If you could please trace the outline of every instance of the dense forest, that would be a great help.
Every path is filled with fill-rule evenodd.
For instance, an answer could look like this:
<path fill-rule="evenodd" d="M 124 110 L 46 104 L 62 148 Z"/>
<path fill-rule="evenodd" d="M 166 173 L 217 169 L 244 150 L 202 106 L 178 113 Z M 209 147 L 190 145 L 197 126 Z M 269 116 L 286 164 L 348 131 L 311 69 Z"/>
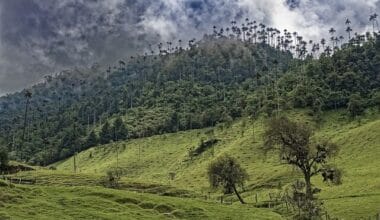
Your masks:
<path fill-rule="evenodd" d="M 151 136 L 159 134 L 214 126 L 219 123 L 228 123 L 239 117 L 247 116 L 253 120 L 260 116 L 269 117 L 293 108 L 308 108 L 312 116 L 319 123 L 321 112 L 332 109 L 347 109 L 347 117 L 357 117 L 368 107 L 380 107 L 380 39 L 374 24 L 373 31 L 363 35 L 353 32 L 350 26 L 351 21 L 346 21 L 347 37 L 339 36 L 332 27 L 329 31 L 331 38 L 327 40 L 323 39 L 319 42 L 307 41 L 295 32 L 283 31 L 246 19 L 241 26 L 235 21 L 231 21 L 231 27 L 223 28 L 213 27 L 213 33 L 206 35 L 199 41 L 193 39 L 185 43 L 181 41 L 161 43 L 156 46 L 148 45 L 149 52 L 118 61 L 116 65 L 105 68 L 96 65 L 88 69 L 77 69 L 46 77 L 44 82 L 23 91 L 0 98 L 0 144 L 6 147 L 10 158 L 45 165 L 65 158 L 90 147 L 115 141 Z"/>

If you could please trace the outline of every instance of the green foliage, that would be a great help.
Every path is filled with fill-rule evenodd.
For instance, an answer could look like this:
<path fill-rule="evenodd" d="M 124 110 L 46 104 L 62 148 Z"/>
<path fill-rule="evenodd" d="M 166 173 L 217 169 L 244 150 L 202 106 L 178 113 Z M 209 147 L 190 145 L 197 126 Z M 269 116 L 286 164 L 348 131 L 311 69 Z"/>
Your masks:
<path fill-rule="evenodd" d="M 297 216 L 301 219 L 311 219 L 315 217 L 319 217 L 321 213 L 319 210 L 319 203 L 316 199 L 315 194 L 320 192 L 320 190 L 312 186 L 311 179 L 314 175 L 322 174 L 324 181 L 331 181 L 332 183 L 339 184 L 341 183 L 341 172 L 335 168 L 328 166 L 328 162 L 337 154 L 338 150 L 337 145 L 325 140 L 312 141 L 313 132 L 309 126 L 301 122 L 293 122 L 284 117 L 271 119 L 264 134 L 265 146 L 265 151 L 275 150 L 279 152 L 279 155 L 282 161 L 299 169 L 303 175 L 304 179 L 304 187 L 295 187 L 293 199 L 306 215 L 306 217 Z"/>
<path fill-rule="evenodd" d="M 104 177 L 103 178 L 103 182 L 104 186 L 111 188 L 119 188 L 120 180 L 122 173 L 122 171 L 121 170 L 116 168 L 117 169 L 111 169 L 106 172 L 106 176 Z"/>
<path fill-rule="evenodd" d="M 113 124 L 118 119 L 118 135 L 113 131 L 100 143 L 107 143 L 111 140 L 122 140 L 173 132 L 214 126 L 220 123 L 227 125 L 233 120 L 247 114 L 253 117 L 278 115 L 282 111 L 293 108 L 311 108 L 316 121 L 320 121 L 321 112 L 333 109 L 347 109 L 352 94 L 359 94 L 363 100 L 361 108 L 377 105 L 376 96 L 380 83 L 377 75 L 380 54 L 378 49 L 380 44 L 379 38 L 370 38 L 359 44 L 344 44 L 341 49 L 335 49 L 333 54 L 322 53 L 318 59 L 307 58 L 303 55 L 298 59 L 292 58 L 289 47 L 275 48 L 262 38 L 265 43 L 253 43 L 243 42 L 233 38 L 209 36 L 200 41 L 191 43 L 191 49 L 181 50 L 168 54 L 139 56 L 124 62 L 123 68 L 112 68 L 104 78 L 104 71 L 98 67 L 88 70 L 84 69 L 63 72 L 44 83 L 35 86 L 29 90 L 33 95 L 27 99 L 29 112 L 25 121 L 25 91 L 0 98 L 0 141 L 12 149 L 11 155 L 16 155 L 16 160 L 21 158 L 33 163 L 47 163 L 57 161 L 71 155 L 76 151 L 82 150 L 89 135 L 85 131 L 100 130 L 100 122 Z M 49 141 L 45 149 L 44 140 Z"/>
<path fill-rule="evenodd" d="M 128 131 L 121 117 L 117 117 L 113 124 L 113 128 L 114 134 L 113 140 L 117 141 L 118 140 L 126 140 L 128 137 Z"/>
<path fill-rule="evenodd" d="M 103 175 L 112 167 L 120 167 L 131 181 L 146 183 L 170 184 L 171 186 L 205 194 L 210 191 L 207 172 L 207 168 L 212 160 L 226 153 L 236 158 L 251 178 L 244 184 L 244 191 L 239 192 L 246 203 L 255 205 L 255 194 L 257 194 L 259 203 L 267 201 L 269 193 L 279 193 L 279 184 L 284 189 L 298 179 L 302 178 L 297 169 L 279 162 L 278 153 L 269 153 L 264 157 L 262 152 L 263 140 L 262 135 L 266 127 L 265 118 L 260 117 L 254 121 L 248 120 L 244 137 L 240 135 L 241 120 L 234 121 L 230 127 L 222 129 L 214 129 L 214 138 L 221 140 L 215 148 L 215 157 L 208 153 L 203 154 L 193 160 L 189 160 L 188 153 L 189 146 L 198 146 L 200 138 L 210 129 L 193 130 L 182 132 L 159 135 L 138 139 L 130 139 L 124 142 L 119 142 L 92 148 L 78 154 L 77 159 L 81 172 L 80 176 L 93 175 Z M 325 183 L 320 175 L 314 177 L 311 182 L 322 191 L 316 196 L 322 201 L 331 218 L 358 219 L 368 216 L 374 216 L 378 211 L 378 205 L 380 201 L 380 173 L 378 172 L 379 162 L 377 158 L 380 152 L 378 145 L 380 138 L 378 134 L 380 127 L 379 114 L 369 112 L 364 115 L 361 124 L 346 118 L 345 110 L 337 111 L 324 111 L 322 115 L 322 121 L 312 138 L 313 142 L 326 139 L 340 146 L 339 155 L 329 162 L 328 166 L 336 164 L 344 171 L 343 184 L 333 188 L 329 180 Z M 314 126 L 314 120 L 307 110 L 292 110 L 283 113 L 294 121 L 304 121 L 310 126 Z M 72 172 L 72 157 L 55 164 L 58 171 Z M 211 191 L 211 201 L 220 202 L 220 191 Z M 233 203 L 238 203 L 235 195 L 224 195 L 224 202 L 232 199 Z M 177 177 L 172 181 L 168 180 L 168 172 L 175 172 Z M 274 206 L 277 212 L 286 212 L 286 207 Z M 71 177 L 64 184 L 71 184 Z M 237 205 L 227 206 L 220 207 L 241 207 Z M 116 152 L 117 147 L 119 151 L 119 158 Z M 165 160 L 160 160 L 156 158 L 165 158 Z M 140 149 L 141 155 L 137 157 Z M 161 190 L 156 190 L 161 194 Z M 242 207 L 247 208 L 252 205 Z M 59 182 L 55 180 L 51 182 Z"/>
<path fill-rule="evenodd" d="M 110 142 L 113 138 L 113 132 L 108 121 L 106 121 L 103 125 L 99 134 L 99 139 L 101 144 L 106 144 Z"/>
<path fill-rule="evenodd" d="M 227 155 L 222 155 L 210 164 L 207 171 L 211 187 L 215 188 L 222 187 L 225 194 L 230 194 L 235 192 L 242 204 L 244 202 L 241 198 L 236 189 L 237 186 L 243 186 L 245 182 L 249 177 L 245 169 L 242 168 L 235 158 L 231 157 Z"/>
<path fill-rule="evenodd" d="M 99 139 L 96 133 L 94 132 L 96 131 L 91 131 L 86 140 L 86 147 L 89 147 L 87 148 L 92 147 L 98 145 L 99 141 Z"/>
<path fill-rule="evenodd" d="M 355 117 L 360 115 L 364 112 L 365 108 L 365 103 L 363 99 L 359 94 L 355 93 L 350 96 L 348 104 L 347 109 L 349 113 L 350 117 L 355 118 Z"/>
<path fill-rule="evenodd" d="M 371 105 L 377 107 L 377 108 L 380 112 L 380 91 L 377 91 L 373 93 L 371 100 Z"/>
<path fill-rule="evenodd" d="M 211 139 L 206 141 L 202 140 L 198 147 L 194 148 L 196 149 L 191 150 L 190 155 L 192 157 L 201 155 L 204 152 L 213 147 L 221 140 L 215 139 Z"/>
<path fill-rule="evenodd" d="M 0 170 L 4 170 L 8 165 L 9 160 L 8 157 L 8 153 L 6 149 L 2 147 L 0 147 Z"/>

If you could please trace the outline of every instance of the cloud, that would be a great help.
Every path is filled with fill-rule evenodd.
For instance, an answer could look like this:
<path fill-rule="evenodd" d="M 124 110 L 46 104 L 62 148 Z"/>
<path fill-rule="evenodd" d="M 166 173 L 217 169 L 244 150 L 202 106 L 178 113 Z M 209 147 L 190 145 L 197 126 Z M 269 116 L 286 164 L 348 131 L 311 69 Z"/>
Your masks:
<path fill-rule="evenodd" d="M 155 45 L 160 41 L 164 42 L 181 39 L 185 42 L 194 37 L 199 38 L 206 32 L 210 33 L 214 24 L 219 28 L 230 24 L 231 20 L 243 21 L 246 17 L 278 28 L 282 30 L 297 31 L 308 39 L 315 40 L 323 36 L 327 37 L 329 28 L 334 27 L 341 35 L 345 36 L 344 25 L 346 18 L 351 18 L 354 31 L 362 32 L 367 30 L 369 13 L 379 12 L 380 6 L 380 0 L 218 0 L 77 0 L 62 0 L 58 1 L 44 0 L 13 0 L 11 1 L 0 1 L 0 94 L 18 90 L 38 81 L 45 75 L 76 66 L 87 66 L 96 62 L 106 64 L 116 60 L 144 50 L 151 44 Z"/>

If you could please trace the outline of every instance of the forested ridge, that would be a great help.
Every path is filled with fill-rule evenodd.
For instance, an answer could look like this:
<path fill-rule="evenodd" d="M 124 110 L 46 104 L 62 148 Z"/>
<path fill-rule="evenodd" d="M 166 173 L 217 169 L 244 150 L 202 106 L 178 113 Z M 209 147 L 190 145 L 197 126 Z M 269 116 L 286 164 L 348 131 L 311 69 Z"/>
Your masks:
<path fill-rule="evenodd" d="M 18 93 L 8 95 L 0 98 L 0 144 L 5 146 L 11 158 L 25 161 L 36 164 L 48 164 L 70 156 L 89 147 L 114 141 L 150 136 L 157 134 L 214 126 L 219 123 L 229 123 L 242 116 L 248 116 L 255 120 L 259 115 L 270 117 L 292 108 L 308 108 L 318 123 L 322 112 L 331 109 L 347 109 L 347 117 L 357 117 L 368 107 L 380 106 L 380 39 L 375 31 L 364 35 L 356 34 L 352 37 L 348 21 L 346 23 L 349 36 L 347 40 L 336 35 L 335 30 L 330 30 L 331 42 L 323 39 L 319 42 L 305 41 L 299 34 L 267 27 L 263 24 L 259 25 L 248 20 L 239 28 L 234 21 L 231 28 L 221 29 L 214 27 L 213 34 L 207 35 L 200 41 L 190 40 L 185 47 L 184 42 L 159 44 L 158 51 L 149 46 L 151 52 L 118 61 L 117 65 L 105 68 L 97 66 L 87 69 L 78 69 L 61 73 L 53 77 L 47 76 L 44 82 Z"/>

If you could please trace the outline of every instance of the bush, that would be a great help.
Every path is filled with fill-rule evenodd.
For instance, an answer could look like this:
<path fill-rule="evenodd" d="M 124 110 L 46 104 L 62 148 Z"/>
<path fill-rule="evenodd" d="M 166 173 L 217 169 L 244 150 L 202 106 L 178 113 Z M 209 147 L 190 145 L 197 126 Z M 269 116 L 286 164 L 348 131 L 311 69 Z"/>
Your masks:
<path fill-rule="evenodd" d="M 196 149 L 192 150 L 191 149 L 190 155 L 193 156 L 198 156 L 207 150 L 212 147 L 220 141 L 217 139 L 209 139 L 211 140 L 204 141 L 202 140 L 200 144 Z"/>
<path fill-rule="evenodd" d="M 114 188 L 119 188 L 119 181 L 121 177 L 122 173 L 122 171 L 118 169 L 111 169 L 113 170 L 108 170 L 106 174 L 106 177 L 104 177 L 103 183 L 105 187 Z"/>
<path fill-rule="evenodd" d="M 5 170 L 8 165 L 9 160 L 8 157 L 8 153 L 4 148 L 0 148 L 0 171 L 3 170 Z"/>

